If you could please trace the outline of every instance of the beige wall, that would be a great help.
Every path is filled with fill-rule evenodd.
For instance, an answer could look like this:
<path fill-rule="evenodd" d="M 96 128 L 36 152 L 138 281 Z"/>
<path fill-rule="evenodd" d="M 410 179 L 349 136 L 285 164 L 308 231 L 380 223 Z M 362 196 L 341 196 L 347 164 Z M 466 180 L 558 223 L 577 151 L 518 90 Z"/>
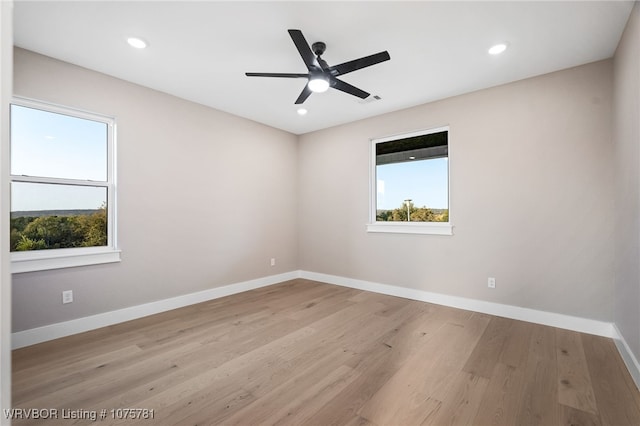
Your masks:
<path fill-rule="evenodd" d="M 623 36 L 615 54 L 614 93 L 614 116 L 615 166 L 616 222 L 615 255 L 616 259 L 614 301 L 614 321 L 637 359 L 640 359 L 640 131 L 640 5 L 636 4 L 632 12 Z"/>
<path fill-rule="evenodd" d="M 295 270 L 297 266 L 297 140 L 294 135 L 63 62 L 16 48 L 14 94 L 113 116 L 117 118 L 118 215 L 119 245 L 122 250 L 122 263 L 13 275 L 13 330 L 18 331 L 243 281 Z M 68 305 L 61 305 L 62 290 L 73 290 L 75 301 Z M 272 256 L 278 260 L 275 267 L 269 266 Z"/>
<path fill-rule="evenodd" d="M 311 271 L 607 321 L 612 320 L 613 250 L 613 182 L 611 125 L 612 61 L 607 60 L 396 112 L 299 137 L 299 268 Z M 453 236 L 366 234 L 369 200 L 369 139 L 444 125 L 450 125 L 451 220 L 455 226 Z M 488 276 L 496 277 L 497 289 L 487 289 Z"/>

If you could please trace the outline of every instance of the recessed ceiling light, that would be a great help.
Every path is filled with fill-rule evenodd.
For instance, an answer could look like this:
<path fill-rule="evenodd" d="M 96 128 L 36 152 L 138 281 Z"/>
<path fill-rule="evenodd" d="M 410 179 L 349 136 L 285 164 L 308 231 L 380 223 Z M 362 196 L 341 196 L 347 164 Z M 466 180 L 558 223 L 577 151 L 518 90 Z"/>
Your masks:
<path fill-rule="evenodd" d="M 410 156 L 409 159 L 411 160 L 415 160 L 416 157 L 414 156 Z"/>
<path fill-rule="evenodd" d="M 502 43 L 492 46 L 488 51 L 488 53 L 492 55 L 497 55 L 503 53 L 507 48 L 507 44 L 503 43 Z"/>
<path fill-rule="evenodd" d="M 299 108 L 297 111 L 298 114 L 302 116 L 306 115 L 308 111 L 306 110 L 308 109 L 303 108 Z"/>
<path fill-rule="evenodd" d="M 147 42 L 139 38 L 135 37 L 128 37 L 127 40 L 128 44 L 133 47 L 139 49 L 143 49 L 147 47 Z"/>

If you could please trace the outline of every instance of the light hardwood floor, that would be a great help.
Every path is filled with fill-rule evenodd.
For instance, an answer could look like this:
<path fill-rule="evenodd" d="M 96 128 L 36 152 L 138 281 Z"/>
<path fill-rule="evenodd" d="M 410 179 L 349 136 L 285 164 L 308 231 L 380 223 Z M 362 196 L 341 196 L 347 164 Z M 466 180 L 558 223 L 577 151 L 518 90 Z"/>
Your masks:
<path fill-rule="evenodd" d="M 13 352 L 13 402 L 17 408 L 57 408 L 59 415 L 106 409 L 108 414 L 98 424 L 224 425 L 300 424 L 329 425 L 640 425 L 640 395 L 610 339 L 419 302 L 304 280 L 288 282 L 45 343 Z M 153 408 L 154 420 L 112 419 L 111 408 Z M 94 424 L 90 419 L 21 420 L 14 424 Z"/>

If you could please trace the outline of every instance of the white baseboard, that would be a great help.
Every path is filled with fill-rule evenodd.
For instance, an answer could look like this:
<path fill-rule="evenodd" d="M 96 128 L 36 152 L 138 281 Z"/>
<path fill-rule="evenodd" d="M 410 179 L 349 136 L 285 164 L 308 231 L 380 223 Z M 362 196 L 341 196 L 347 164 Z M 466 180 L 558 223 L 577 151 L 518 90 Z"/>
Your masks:
<path fill-rule="evenodd" d="M 520 307 L 442 294 L 378 283 L 307 271 L 291 271 L 291 272 L 270 276 L 144 304 L 18 332 L 12 334 L 12 348 L 15 349 L 143 317 L 202 302 L 298 278 L 303 278 L 326 283 L 421 301 L 535 323 L 617 339 L 616 343 L 635 380 L 639 383 L 640 371 L 637 361 L 620 335 L 616 327 L 611 323 Z M 638 374 L 634 374 L 633 367 Z"/>
<path fill-rule="evenodd" d="M 306 271 L 300 271 L 300 277 L 308 279 L 353 288 L 394 296 L 437 304 L 467 310 L 513 319 L 596 335 L 617 339 L 619 335 L 617 330 L 612 323 L 555 313 L 514 306 L 436 293 L 384 284 Z"/>
<path fill-rule="evenodd" d="M 63 322 L 27 330 L 12 333 L 12 348 L 16 349 L 59 338 L 131 320 L 226 296 L 279 283 L 299 277 L 299 271 L 285 273 L 233 284 L 153 302 Z"/>
<path fill-rule="evenodd" d="M 625 340 L 624 335 L 620 331 L 615 323 L 613 326 L 618 336 L 614 341 L 618 350 L 638 389 L 640 389 L 640 364 Z"/>

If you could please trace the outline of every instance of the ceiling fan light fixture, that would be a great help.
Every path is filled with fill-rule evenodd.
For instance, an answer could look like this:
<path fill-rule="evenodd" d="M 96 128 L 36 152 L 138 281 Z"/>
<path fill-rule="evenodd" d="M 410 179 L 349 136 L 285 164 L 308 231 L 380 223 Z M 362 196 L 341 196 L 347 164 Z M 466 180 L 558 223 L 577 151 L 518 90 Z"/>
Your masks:
<path fill-rule="evenodd" d="M 321 76 L 315 76 L 309 80 L 308 85 L 309 89 L 313 92 L 320 93 L 327 91 L 330 85 L 328 80 L 325 76 L 319 75 Z"/>

